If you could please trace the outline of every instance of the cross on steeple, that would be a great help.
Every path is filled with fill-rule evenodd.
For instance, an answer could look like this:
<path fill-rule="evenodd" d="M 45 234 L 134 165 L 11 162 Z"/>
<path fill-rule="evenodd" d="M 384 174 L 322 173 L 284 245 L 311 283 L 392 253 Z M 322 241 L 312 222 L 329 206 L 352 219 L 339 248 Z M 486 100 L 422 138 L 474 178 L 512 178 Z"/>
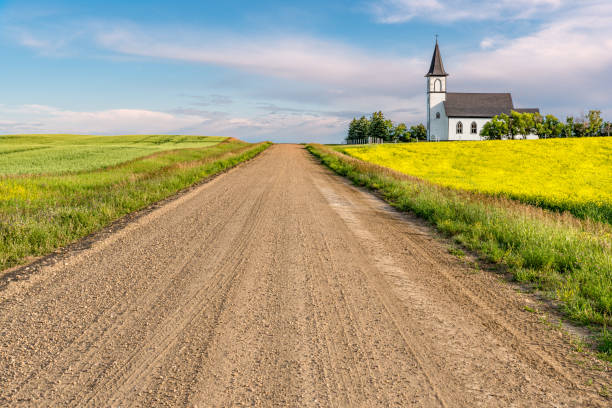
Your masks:
<path fill-rule="evenodd" d="M 435 39 L 437 45 L 438 43 L 438 39 L 439 35 L 437 34 L 435 34 Z"/>

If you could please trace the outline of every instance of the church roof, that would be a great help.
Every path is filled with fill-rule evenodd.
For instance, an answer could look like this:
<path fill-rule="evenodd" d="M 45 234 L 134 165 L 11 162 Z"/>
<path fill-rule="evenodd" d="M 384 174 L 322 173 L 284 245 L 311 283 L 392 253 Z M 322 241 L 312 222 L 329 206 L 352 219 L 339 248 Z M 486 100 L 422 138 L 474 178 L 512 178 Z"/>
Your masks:
<path fill-rule="evenodd" d="M 429 71 L 426 75 L 426 77 L 433 76 L 448 76 L 448 73 L 445 72 L 437 41 L 436 43 L 431 63 Z"/>
<path fill-rule="evenodd" d="M 489 118 L 503 113 L 508 114 L 513 110 L 520 111 L 514 108 L 512 98 L 510 93 L 447 93 L 444 104 L 445 112 L 448 117 L 462 117 Z"/>
<path fill-rule="evenodd" d="M 540 113 L 540 112 L 539 108 L 515 108 L 513 110 L 519 113 Z"/>

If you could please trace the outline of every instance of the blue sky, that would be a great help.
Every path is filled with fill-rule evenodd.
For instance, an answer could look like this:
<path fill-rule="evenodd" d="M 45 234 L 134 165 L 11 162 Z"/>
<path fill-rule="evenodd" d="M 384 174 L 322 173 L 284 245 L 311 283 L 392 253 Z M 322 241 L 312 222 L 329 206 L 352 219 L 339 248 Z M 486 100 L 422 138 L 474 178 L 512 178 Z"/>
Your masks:
<path fill-rule="evenodd" d="M 425 75 L 433 48 L 434 34 L 438 34 L 446 69 L 450 74 L 448 91 L 511 92 L 517 107 L 536 107 L 559 116 L 578 115 L 596 107 L 608 118 L 612 117 L 612 3 L 608 0 L 499 0 L 495 2 L 466 0 L 260 1 L 62 1 L 0 1 L 0 133 L 87 133 L 104 134 L 171 133 L 233 136 L 246 140 L 337 142 L 343 138 L 348 121 L 355 116 L 381 109 L 394 121 L 413 124 L 425 121 Z"/>

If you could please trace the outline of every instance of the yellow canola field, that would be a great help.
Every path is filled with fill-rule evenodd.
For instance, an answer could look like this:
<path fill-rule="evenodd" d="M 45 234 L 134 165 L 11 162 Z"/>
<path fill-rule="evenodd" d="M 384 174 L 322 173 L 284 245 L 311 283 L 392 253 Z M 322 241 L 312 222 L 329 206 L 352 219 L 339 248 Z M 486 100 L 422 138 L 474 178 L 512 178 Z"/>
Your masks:
<path fill-rule="evenodd" d="M 569 211 L 582 218 L 587 217 L 612 223 L 612 137 L 501 141 L 454 142 L 393 144 L 343 147 L 339 149 L 351 156 L 374 163 L 445 186 L 497 195 L 502 194 L 518 200 L 546 208 Z"/>

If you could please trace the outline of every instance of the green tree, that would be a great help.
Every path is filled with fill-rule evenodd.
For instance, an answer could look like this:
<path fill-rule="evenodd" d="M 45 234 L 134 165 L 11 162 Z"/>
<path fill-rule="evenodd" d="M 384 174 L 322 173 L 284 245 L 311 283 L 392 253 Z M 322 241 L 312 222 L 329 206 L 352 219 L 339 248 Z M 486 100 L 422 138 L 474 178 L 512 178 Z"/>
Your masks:
<path fill-rule="evenodd" d="M 575 120 L 573 116 L 569 116 L 567 117 L 566 118 L 566 122 L 563 128 L 561 135 L 561 137 L 567 138 L 574 137 L 574 124 Z"/>
<path fill-rule="evenodd" d="M 601 117 L 601 111 L 597 110 L 590 110 L 587 117 L 587 123 L 585 123 L 585 136 L 600 136 L 601 130 L 603 124 L 603 120 Z"/>
<path fill-rule="evenodd" d="M 369 120 L 364 116 L 362 116 L 357 122 L 354 132 L 354 139 L 364 139 L 368 137 L 369 130 L 370 124 Z"/>
<path fill-rule="evenodd" d="M 388 119 L 384 121 L 384 122 L 387 129 L 387 139 L 385 139 L 385 142 L 389 142 L 393 141 L 393 135 L 394 125 L 392 121 Z"/>
<path fill-rule="evenodd" d="M 348 132 L 346 139 L 347 141 L 356 139 L 356 133 L 358 125 L 358 120 L 355 118 L 353 118 L 349 125 Z"/>
<path fill-rule="evenodd" d="M 563 130 L 564 125 L 559 119 L 554 116 L 549 114 L 550 115 L 546 115 L 544 122 L 545 125 L 548 130 L 548 137 L 557 138 L 561 137 Z"/>
<path fill-rule="evenodd" d="M 417 141 L 423 141 L 427 140 L 427 130 L 425 126 L 421 123 L 421 124 L 411 126 L 410 129 L 410 136 Z"/>
<path fill-rule="evenodd" d="M 537 112 L 533 114 L 534 127 L 533 132 L 533 133 L 537 135 L 539 138 L 545 138 L 549 137 L 548 127 L 547 126 L 544 119 L 539 112 Z"/>
<path fill-rule="evenodd" d="M 578 122 L 574 124 L 574 137 L 586 137 L 587 133 L 587 125 L 583 122 Z"/>
<path fill-rule="evenodd" d="M 406 142 L 410 141 L 410 134 L 407 127 L 405 123 L 399 123 L 393 128 L 392 135 L 392 141 L 397 142 Z"/>
<path fill-rule="evenodd" d="M 368 136 L 374 138 L 379 138 L 388 141 L 390 138 L 389 134 L 389 130 L 385 122 L 385 118 L 381 110 L 373 113 L 370 120 L 370 124 L 369 129 Z"/>
<path fill-rule="evenodd" d="M 480 134 L 484 139 L 489 140 L 499 140 L 508 135 L 508 115 L 503 115 L 494 116 L 491 121 L 485 123 L 481 130 Z M 505 116 L 506 120 L 502 116 Z"/>
<path fill-rule="evenodd" d="M 532 127 L 532 123 L 533 121 L 527 113 L 523 114 L 515 111 L 511 111 L 510 116 L 502 115 L 507 117 L 508 125 L 508 135 L 510 139 L 514 140 L 520 136 L 526 136 L 529 132 Z"/>
<path fill-rule="evenodd" d="M 538 113 L 536 118 L 536 114 L 532 113 L 524 112 L 526 113 L 519 113 L 520 120 L 518 128 L 519 132 L 518 135 L 526 138 L 528 135 L 535 134 L 536 130 L 537 121 L 541 120 L 541 115 Z"/>
<path fill-rule="evenodd" d="M 582 115 L 574 119 L 574 137 L 583 137 L 587 136 L 588 125 L 587 121 L 588 119 L 583 113 Z"/>

